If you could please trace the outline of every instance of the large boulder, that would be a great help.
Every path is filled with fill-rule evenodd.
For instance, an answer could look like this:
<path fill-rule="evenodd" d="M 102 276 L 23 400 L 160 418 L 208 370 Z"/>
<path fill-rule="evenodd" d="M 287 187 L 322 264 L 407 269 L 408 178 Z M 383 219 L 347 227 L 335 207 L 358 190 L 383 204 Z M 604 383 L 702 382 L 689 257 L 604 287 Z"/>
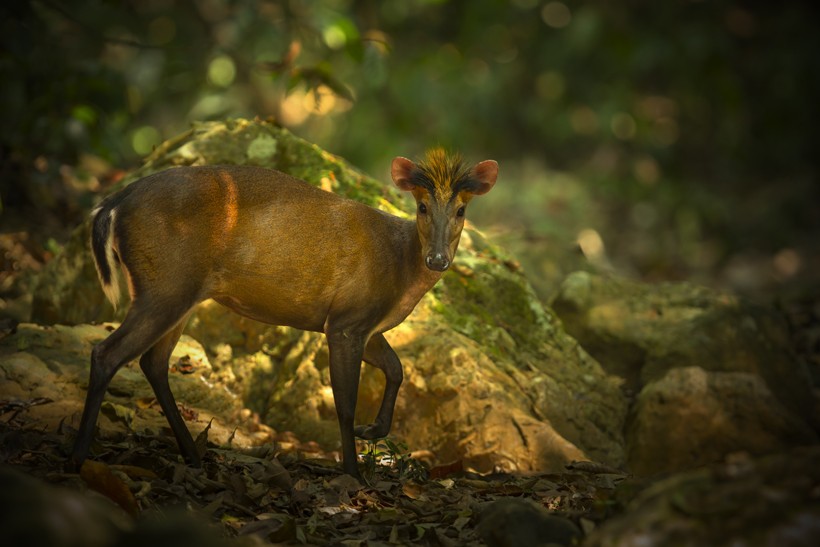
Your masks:
<path fill-rule="evenodd" d="M 727 455 L 737 451 L 746 451 L 753 454 L 764 454 L 776 452 L 793 445 L 807 445 L 817 443 L 817 435 L 800 415 L 790 411 L 774 396 L 761 376 L 745 372 L 707 371 L 700 367 L 691 366 L 670 369 L 661 379 L 649 383 L 640 393 L 627 428 L 628 455 L 631 469 L 640 474 L 651 474 L 664 471 L 684 469 L 700 464 L 720 461 Z"/>
<path fill-rule="evenodd" d="M 609 372 L 623 378 L 628 395 L 637 396 L 625 429 L 630 470 L 643 474 L 682 469 L 720 460 L 733 451 L 746 451 L 756 454 L 775 453 L 791 446 L 817 443 L 820 424 L 817 398 L 806 366 L 791 356 L 785 322 L 775 311 L 755 306 L 735 296 L 686 283 L 647 284 L 584 272 L 569 275 L 551 304 L 569 332 Z"/>
<path fill-rule="evenodd" d="M 619 390 L 620 380 L 606 373 L 565 331 L 552 312 L 543 306 L 513 259 L 469 225 L 465 229 L 456 263 L 404 324 L 387 334 L 404 364 L 406 381 L 397 404 L 394 434 L 414 449 L 430 449 L 439 461 L 463 460 L 466 466 L 479 470 L 556 470 L 571 460 L 592 459 L 616 466 L 624 462 L 623 429 L 627 406 Z M 338 443 L 338 430 L 329 382 L 327 351 L 322 335 L 260 324 L 234 315 L 211 301 L 196 309 L 186 331 L 205 346 L 216 367 L 232 370 L 227 385 L 276 429 L 292 429 L 302 440 L 316 439 L 331 448 Z M 123 184 L 170 166 L 224 163 L 258 165 L 280 169 L 320 187 L 405 217 L 414 208 L 391 187 L 365 176 L 342 161 L 269 122 L 238 120 L 198 124 L 189 132 L 163 144 Z M 34 319 L 39 322 L 72 324 L 108 320 L 114 317 L 98 286 L 87 243 L 88 226 L 79 226 L 65 250 L 45 268 L 34 295 Z M 381 399 L 382 373 L 366 367 L 361 382 L 358 421 L 371 421 Z"/>
<path fill-rule="evenodd" d="M 63 325 L 45 326 L 33 324 L 20 324 L 15 333 L 0 339 L 0 398 L 12 407 L 16 405 L 42 426 L 52 429 L 62 422 L 78 427 L 89 378 L 90 353 L 93 346 L 107 336 L 117 326 L 112 324 L 67 326 Z M 246 446 L 270 440 L 270 434 L 255 436 L 243 427 L 236 431 L 235 417 L 241 414 L 244 402 L 228 389 L 232 379 L 230 372 L 214 370 L 203 347 L 189 336 L 183 335 L 170 358 L 169 383 L 178 400 L 186 409 L 184 414 L 194 434 L 200 433 L 214 417 L 209 439 L 225 444 L 232 435 L 236 444 Z M 155 401 L 150 387 L 136 363 L 130 363 L 121 369 L 110 384 L 99 422 L 103 434 L 150 430 L 155 432 L 168 430 L 167 423 Z"/>

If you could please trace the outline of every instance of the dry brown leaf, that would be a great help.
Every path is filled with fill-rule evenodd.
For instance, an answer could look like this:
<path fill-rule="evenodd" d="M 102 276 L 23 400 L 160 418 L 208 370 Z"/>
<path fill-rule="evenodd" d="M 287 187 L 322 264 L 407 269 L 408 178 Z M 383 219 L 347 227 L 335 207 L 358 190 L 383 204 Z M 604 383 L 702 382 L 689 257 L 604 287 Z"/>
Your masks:
<path fill-rule="evenodd" d="M 429 475 L 430 480 L 434 480 L 444 478 L 455 473 L 459 473 L 464 471 L 463 463 L 462 459 L 457 461 L 434 467 L 430 470 Z"/>
<path fill-rule="evenodd" d="M 207 450 L 208 433 L 213 421 L 212 417 L 206 426 L 197 436 L 195 440 L 195 444 L 198 453 L 200 457 L 204 456 Z"/>
<path fill-rule="evenodd" d="M 152 480 L 158 478 L 157 474 L 150 470 L 142 467 L 130 465 L 111 465 L 110 469 L 114 471 L 118 471 L 123 473 L 133 480 Z"/>
<path fill-rule="evenodd" d="M 197 421 L 199 414 L 197 411 L 182 404 L 177 405 L 181 415 L 185 421 Z"/>
<path fill-rule="evenodd" d="M 238 534 L 242 536 L 251 534 L 263 538 L 272 543 L 277 543 L 291 541 L 296 539 L 296 526 L 293 518 L 288 515 L 282 514 L 260 514 L 259 520 L 248 523 L 240 529 Z"/>
<path fill-rule="evenodd" d="M 356 492 L 362 489 L 363 485 L 355 478 L 350 475 L 344 474 L 331 479 L 327 484 L 339 492 L 350 493 Z"/>
<path fill-rule="evenodd" d="M 269 486 L 275 487 L 283 491 L 288 491 L 293 487 L 293 483 L 290 474 L 278 460 L 274 458 L 272 459 L 259 459 L 260 465 L 255 468 L 251 474 L 253 478 Z"/>
<path fill-rule="evenodd" d="M 424 495 L 425 489 L 422 485 L 416 484 L 418 483 L 408 481 L 408 482 L 402 485 L 402 490 L 405 495 L 410 498 L 415 500 L 420 498 Z"/>
<path fill-rule="evenodd" d="M 90 460 L 86 460 L 83 464 L 80 471 L 80 476 L 90 488 L 104 495 L 116 503 L 132 516 L 137 516 L 139 510 L 137 502 L 127 485 L 121 478 L 114 474 L 106 464 Z"/>

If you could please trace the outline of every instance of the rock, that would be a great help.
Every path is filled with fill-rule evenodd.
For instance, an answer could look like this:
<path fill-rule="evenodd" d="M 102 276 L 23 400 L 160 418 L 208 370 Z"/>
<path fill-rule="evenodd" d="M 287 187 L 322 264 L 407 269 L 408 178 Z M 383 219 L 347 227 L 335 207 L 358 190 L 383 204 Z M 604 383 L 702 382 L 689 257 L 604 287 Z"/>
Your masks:
<path fill-rule="evenodd" d="M 575 544 L 581 537 L 581 532 L 573 522 L 564 517 L 550 514 L 545 508 L 530 500 L 515 498 L 501 498 L 486 505 L 480 513 L 477 530 L 486 544 L 491 547 L 537 547 L 555 545 L 569 546 Z"/>
<path fill-rule="evenodd" d="M 792 358 L 784 319 L 771 310 L 752 305 L 735 296 L 686 283 L 646 284 L 579 271 L 567 278 L 551 304 L 569 332 L 609 372 L 622 377 L 628 394 L 637 394 L 637 402 L 630 413 L 626 429 L 630 470 L 639 473 L 679 470 L 719 460 L 729 452 L 742 449 L 757 454 L 777 452 L 788 446 L 816 443 L 820 420 L 817 401 L 806 365 Z"/>
<path fill-rule="evenodd" d="M 251 539 L 226 537 L 224 530 L 184 510 L 165 507 L 162 511 L 145 511 L 138 520 L 133 519 L 107 498 L 93 492 L 81 493 L 68 488 L 57 487 L 9 468 L 0 468 L 0 542 L 10 546 L 87 547 L 141 547 L 147 545 L 155 547 L 169 546 L 178 547 L 249 547 L 261 544 Z"/>
<path fill-rule="evenodd" d="M 113 325 L 43 326 L 25 323 L 19 325 L 16 333 L 0 340 L 0 399 L 21 402 L 43 399 L 48 403 L 27 407 L 28 417 L 46 428 L 55 429 L 62 421 L 77 427 L 85 399 L 89 372 L 91 348 L 113 330 Z M 193 412 L 186 412 L 187 423 L 195 435 L 206 427 L 211 417 L 217 417 L 209 433 L 209 439 L 224 444 L 234 430 L 233 416 L 242 408 L 242 401 L 228 389 L 228 384 L 220 374 L 214 371 L 202 346 L 190 337 L 183 335 L 172 355 L 169 382 L 178 402 Z M 123 367 L 110 384 L 99 422 L 102 432 L 146 431 L 165 431 L 168 424 L 153 399 L 154 395 L 136 362 Z M 256 439 L 241 427 L 233 440 L 236 446 L 254 446 L 269 439 Z"/>
<path fill-rule="evenodd" d="M 101 322 L 115 318 L 113 308 L 101 291 L 95 268 L 90 253 L 90 222 L 84 222 L 73 231 L 69 240 L 56 257 L 48 262 L 37 278 L 32 297 L 32 321 L 45 324 L 59 323 L 72 325 L 89 322 Z M 121 309 L 118 318 L 124 317 L 124 310 Z"/>
<path fill-rule="evenodd" d="M 670 369 L 663 378 L 649 383 L 640 393 L 627 432 L 630 469 L 641 476 L 721 461 L 725 455 L 739 451 L 761 454 L 776 453 L 785 446 L 817 444 L 817 435 L 800 417 L 789 411 L 771 392 L 760 376 L 739 372 L 709 372 L 697 366 Z"/>
<path fill-rule="evenodd" d="M 226 532 L 217 525 L 200 516 L 185 511 L 180 508 L 169 509 L 165 508 L 161 511 L 157 511 L 137 520 L 134 529 L 123 534 L 116 543 L 114 547 L 143 547 L 147 545 L 154 547 L 257 547 L 262 543 L 251 538 L 239 538 L 228 536 Z"/>
<path fill-rule="evenodd" d="M 80 546 L 103 547 L 115 545 L 118 538 L 131 524 L 130 519 L 120 510 L 102 497 L 83 495 L 68 489 L 52 487 L 41 481 L 21 473 L 11 468 L 3 467 L 0 471 L 0 540 L 4 545 L 70 547 Z"/>
<path fill-rule="evenodd" d="M 719 546 L 752 545 L 779 547 L 815 546 L 820 533 L 820 449 L 816 446 L 754 460 L 745 455 L 737 455 L 729 462 L 703 469 L 679 474 L 654 484 L 638 495 L 629 505 L 624 513 L 607 521 L 590 535 L 584 543 L 585 547 L 623 547 L 639 545 Z"/>
<path fill-rule="evenodd" d="M 393 431 L 412 448 L 434 449 L 443 461 L 463 460 L 477 470 L 556 470 L 574 459 L 592 459 L 616 466 L 624 463 L 623 431 L 626 409 L 616 378 L 610 376 L 565 332 L 553 313 L 542 305 L 514 260 L 468 224 L 454 265 L 404 325 L 387 334 L 404 363 L 407 381 L 400 393 Z M 327 351 L 322 335 L 263 325 L 240 317 L 209 301 L 195 311 L 186 330 L 205 346 L 219 371 L 248 406 L 277 430 L 291 429 L 302 439 L 316 439 L 330 449 L 338 444 L 338 431 L 327 369 Z M 123 184 L 173 165 L 245 163 L 277 168 L 321 187 L 402 216 L 413 210 L 406 199 L 387 186 L 354 170 L 344 162 L 272 124 L 260 121 L 237 120 L 198 124 L 191 131 L 160 146 Z M 34 297 L 34 316 L 37 321 L 71 323 L 108 320 L 115 316 L 102 298 L 87 246 L 87 226 L 79 227 L 64 251 L 48 264 L 40 278 Z M 364 367 L 357 420 L 371 422 L 381 400 L 382 373 Z"/>

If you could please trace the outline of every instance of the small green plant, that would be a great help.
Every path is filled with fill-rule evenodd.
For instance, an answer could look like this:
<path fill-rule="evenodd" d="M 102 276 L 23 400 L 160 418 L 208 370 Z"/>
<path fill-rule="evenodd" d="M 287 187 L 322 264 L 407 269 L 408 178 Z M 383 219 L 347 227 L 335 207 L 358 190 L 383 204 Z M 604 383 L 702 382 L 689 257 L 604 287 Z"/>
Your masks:
<path fill-rule="evenodd" d="M 427 480 L 428 471 L 423 463 L 410 455 L 407 446 L 403 443 L 397 443 L 387 438 L 367 442 L 367 449 L 359 455 L 364 465 L 363 476 L 369 482 L 374 481 L 378 468 L 389 469 L 398 475 L 399 479 L 415 480 L 420 482 Z"/>

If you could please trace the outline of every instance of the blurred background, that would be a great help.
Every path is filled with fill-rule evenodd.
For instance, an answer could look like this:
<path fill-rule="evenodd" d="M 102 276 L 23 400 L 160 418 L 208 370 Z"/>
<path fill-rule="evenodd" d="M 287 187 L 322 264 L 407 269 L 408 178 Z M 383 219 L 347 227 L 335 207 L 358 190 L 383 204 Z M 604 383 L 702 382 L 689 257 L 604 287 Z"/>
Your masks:
<path fill-rule="evenodd" d="M 763 299 L 818 292 L 820 207 L 817 148 L 820 92 L 820 45 L 815 4 L 730 0 L 611 1 L 495 0 L 281 0 L 5 0 L 0 7 L 0 231 L 4 232 L 3 270 L 38 266 L 56 251 L 99 194 L 161 142 L 189 128 L 191 121 L 243 117 L 269 118 L 388 183 L 390 159 L 396 155 L 416 157 L 435 144 L 461 151 L 470 162 L 491 158 L 501 162 L 500 181 L 492 193 L 470 206 L 469 218 L 516 254 L 541 295 L 546 299 L 569 271 L 582 268 L 603 269 L 643 280 L 688 280 L 736 290 Z"/>

